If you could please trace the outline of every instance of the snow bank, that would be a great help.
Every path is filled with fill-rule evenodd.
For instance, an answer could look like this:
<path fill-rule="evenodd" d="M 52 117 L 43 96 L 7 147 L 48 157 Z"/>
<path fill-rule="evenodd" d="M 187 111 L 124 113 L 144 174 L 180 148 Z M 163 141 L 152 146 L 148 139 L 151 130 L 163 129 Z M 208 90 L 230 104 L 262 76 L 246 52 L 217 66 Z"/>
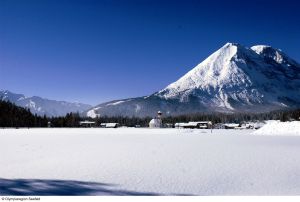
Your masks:
<path fill-rule="evenodd" d="M 258 135 L 297 135 L 295 136 L 300 135 L 300 122 L 298 121 L 288 122 L 273 121 L 269 122 L 261 128 L 253 133 L 253 134 Z"/>

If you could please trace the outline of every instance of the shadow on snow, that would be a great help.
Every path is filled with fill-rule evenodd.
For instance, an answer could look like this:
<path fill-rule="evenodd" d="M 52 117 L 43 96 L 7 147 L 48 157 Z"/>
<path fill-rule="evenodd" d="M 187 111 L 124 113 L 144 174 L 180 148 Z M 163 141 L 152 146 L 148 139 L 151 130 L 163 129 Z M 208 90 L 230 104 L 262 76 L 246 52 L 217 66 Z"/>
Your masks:
<path fill-rule="evenodd" d="M 29 179 L 6 179 L 0 178 L 0 195 L 20 195 L 24 196 L 28 195 L 55 196 L 75 196 L 94 195 L 98 195 L 129 196 L 156 196 L 161 194 L 147 192 L 140 192 L 124 190 L 118 189 L 116 184 L 111 184 L 91 182 L 75 181 L 67 180 Z"/>

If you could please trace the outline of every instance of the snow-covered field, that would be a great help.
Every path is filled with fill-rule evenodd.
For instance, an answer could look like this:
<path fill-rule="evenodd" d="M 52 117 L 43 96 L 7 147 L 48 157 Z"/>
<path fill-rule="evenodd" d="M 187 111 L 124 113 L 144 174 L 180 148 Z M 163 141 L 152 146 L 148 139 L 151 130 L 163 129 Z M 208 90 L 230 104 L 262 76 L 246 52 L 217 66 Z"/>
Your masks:
<path fill-rule="evenodd" d="M 252 130 L 212 130 L 208 130 L 162 129 L 133 129 L 129 128 L 109 129 L 0 129 L 0 195 L 158 195 L 300 195 L 300 136 L 266 136 L 254 135 Z"/>

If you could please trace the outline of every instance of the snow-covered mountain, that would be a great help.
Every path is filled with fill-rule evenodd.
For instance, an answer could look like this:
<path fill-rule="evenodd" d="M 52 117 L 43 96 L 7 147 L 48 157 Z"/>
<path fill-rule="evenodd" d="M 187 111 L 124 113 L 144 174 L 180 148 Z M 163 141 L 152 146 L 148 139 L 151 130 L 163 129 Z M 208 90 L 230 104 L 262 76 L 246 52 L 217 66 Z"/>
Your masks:
<path fill-rule="evenodd" d="M 166 114 L 173 115 L 200 112 L 265 112 L 279 109 L 300 107 L 300 64 L 290 58 L 280 50 L 269 46 L 261 45 L 254 46 L 250 48 L 234 43 L 227 43 L 222 47 L 207 58 L 178 80 L 165 88 L 149 96 L 114 101 L 101 104 L 87 111 L 86 115 L 92 117 L 105 115 L 110 116 L 120 115 L 127 116 L 153 116 L 158 109 Z"/>
<path fill-rule="evenodd" d="M 63 101 L 59 101 L 51 100 L 35 96 L 31 97 L 27 97 L 22 94 L 16 94 L 6 90 L 0 90 L 0 99 L 2 100 L 6 100 L 14 103 L 19 106 L 26 108 L 29 108 L 32 113 L 34 114 L 52 116 L 63 116 L 70 112 L 77 112 L 81 113 L 92 107 L 91 105 L 79 103 L 72 103 Z"/>

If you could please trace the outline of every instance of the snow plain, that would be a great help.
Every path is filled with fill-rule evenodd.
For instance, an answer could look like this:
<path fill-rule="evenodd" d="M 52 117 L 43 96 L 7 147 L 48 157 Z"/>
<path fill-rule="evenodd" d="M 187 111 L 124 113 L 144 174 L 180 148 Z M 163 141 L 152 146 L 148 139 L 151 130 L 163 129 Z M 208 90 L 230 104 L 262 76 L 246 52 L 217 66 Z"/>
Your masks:
<path fill-rule="evenodd" d="M 179 129 L 136 129 L 130 128 L 108 129 L 93 128 L 83 129 L 50 129 L 0 129 L 0 195 L 300 195 L 300 136 L 269 136 L 253 135 L 253 130 L 212 130 L 201 130 Z"/>

